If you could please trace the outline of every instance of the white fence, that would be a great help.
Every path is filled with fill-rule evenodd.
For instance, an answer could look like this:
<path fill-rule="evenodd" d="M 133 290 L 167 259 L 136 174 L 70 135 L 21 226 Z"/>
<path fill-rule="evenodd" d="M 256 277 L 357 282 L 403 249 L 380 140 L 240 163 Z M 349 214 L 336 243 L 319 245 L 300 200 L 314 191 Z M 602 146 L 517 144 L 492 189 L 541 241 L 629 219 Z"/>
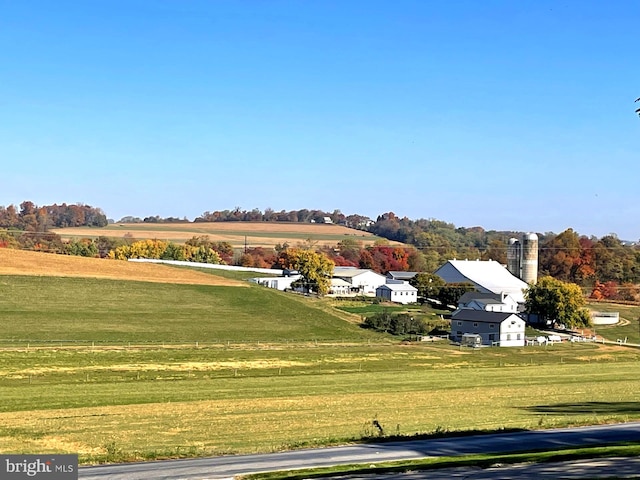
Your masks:
<path fill-rule="evenodd" d="M 216 264 L 171 260 L 149 259 L 141 258 L 132 259 L 134 258 L 128 260 L 132 262 L 154 263 L 158 263 L 182 266 L 223 270 L 265 273 L 275 275 L 283 275 L 283 270 L 279 269 L 273 269 L 246 267 Z"/>

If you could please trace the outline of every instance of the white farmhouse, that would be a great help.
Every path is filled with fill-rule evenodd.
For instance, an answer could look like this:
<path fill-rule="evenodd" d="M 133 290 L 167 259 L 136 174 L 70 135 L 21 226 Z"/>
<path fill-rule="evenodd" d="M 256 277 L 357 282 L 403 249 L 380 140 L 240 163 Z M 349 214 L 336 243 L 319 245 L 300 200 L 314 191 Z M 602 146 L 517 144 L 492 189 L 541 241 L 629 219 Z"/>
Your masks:
<path fill-rule="evenodd" d="M 458 309 L 465 309 L 480 310 L 496 312 L 518 313 L 518 304 L 511 295 L 504 293 L 500 294 L 473 292 L 465 292 L 460 298 L 458 302 Z"/>

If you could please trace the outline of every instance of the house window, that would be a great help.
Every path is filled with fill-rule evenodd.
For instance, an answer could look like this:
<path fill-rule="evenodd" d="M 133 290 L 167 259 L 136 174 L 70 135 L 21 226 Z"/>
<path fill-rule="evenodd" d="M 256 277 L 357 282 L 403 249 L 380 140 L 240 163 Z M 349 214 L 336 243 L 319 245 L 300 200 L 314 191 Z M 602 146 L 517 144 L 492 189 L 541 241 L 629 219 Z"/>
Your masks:
<path fill-rule="evenodd" d="M 491 324 L 489 325 L 490 329 L 494 329 L 495 328 L 495 324 Z"/>
<path fill-rule="evenodd" d="M 494 340 L 495 342 L 495 334 L 489 334 L 489 341 L 493 342 Z"/>
<path fill-rule="evenodd" d="M 473 326 L 477 328 L 478 327 L 478 323 L 476 322 L 474 322 Z"/>
<path fill-rule="evenodd" d="M 507 341 L 510 341 L 511 339 L 511 334 L 507 334 Z"/>
<path fill-rule="evenodd" d="M 460 321 L 458 321 L 457 324 L 457 326 L 462 326 L 462 322 Z"/>
<path fill-rule="evenodd" d="M 521 340 L 521 335 L 519 332 L 517 335 L 517 340 Z"/>

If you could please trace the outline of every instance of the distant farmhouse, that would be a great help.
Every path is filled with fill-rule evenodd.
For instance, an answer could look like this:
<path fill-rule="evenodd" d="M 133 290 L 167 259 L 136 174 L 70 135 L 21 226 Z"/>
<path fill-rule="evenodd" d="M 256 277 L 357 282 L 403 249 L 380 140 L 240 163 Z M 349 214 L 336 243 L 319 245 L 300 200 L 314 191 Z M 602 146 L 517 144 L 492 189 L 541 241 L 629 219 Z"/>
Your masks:
<path fill-rule="evenodd" d="M 452 316 L 451 323 L 451 338 L 455 341 L 462 342 L 464 338 L 474 337 L 478 340 L 474 345 L 486 345 L 506 347 L 520 347 L 525 345 L 525 321 L 515 313 L 490 312 L 482 310 L 461 309 L 456 311 Z"/>
<path fill-rule="evenodd" d="M 460 298 L 458 302 L 458 310 L 465 309 L 480 310 L 492 312 L 499 312 L 518 313 L 519 304 L 513 299 L 511 295 L 504 293 L 500 294 L 473 292 L 465 292 Z"/>

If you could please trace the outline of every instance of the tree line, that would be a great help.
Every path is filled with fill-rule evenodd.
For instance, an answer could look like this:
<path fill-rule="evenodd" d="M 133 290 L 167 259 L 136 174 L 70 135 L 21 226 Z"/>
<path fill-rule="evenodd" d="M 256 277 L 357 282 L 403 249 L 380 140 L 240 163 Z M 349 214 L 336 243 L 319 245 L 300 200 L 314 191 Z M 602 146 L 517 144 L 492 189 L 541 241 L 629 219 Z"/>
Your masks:
<path fill-rule="evenodd" d="M 23 201 L 18 208 L 14 205 L 0 206 L 0 228 L 32 232 L 46 232 L 50 228 L 78 227 L 80 226 L 103 227 L 108 224 L 107 217 L 101 209 L 82 204 L 68 205 L 64 203 L 60 205 L 37 206 L 32 201 Z"/>
<path fill-rule="evenodd" d="M 373 246 L 364 246 L 356 239 L 346 238 L 335 246 L 313 247 L 336 265 L 370 269 L 383 274 L 389 271 L 408 271 L 433 272 L 448 260 L 456 258 L 492 260 L 505 264 L 509 237 L 520 237 L 521 232 L 485 230 L 481 227 L 463 228 L 437 219 L 423 219 L 413 220 L 388 212 L 378 216 L 375 221 L 361 215 L 344 215 L 339 209 L 332 212 L 305 209 L 279 212 L 268 209 L 263 212 L 257 209 L 249 210 L 236 209 L 206 212 L 194 222 L 214 221 L 317 222 L 330 221 L 334 223 L 365 230 L 390 241 L 403 242 L 404 246 L 395 246 L 383 241 Z M 596 299 L 640 301 L 640 246 L 621 241 L 614 233 L 601 238 L 582 236 L 571 229 L 559 233 L 539 233 L 539 276 L 547 275 L 562 281 L 577 284 Z M 18 206 L 0 207 L 0 230 L 0 246 L 104 257 L 112 250 L 132 243 L 130 239 L 110 239 L 102 237 L 64 242 L 48 230 L 55 227 L 92 226 L 99 227 L 107 225 L 107 218 L 101 209 L 82 204 L 38 206 L 28 200 Z M 257 247 L 221 257 L 223 262 L 242 266 L 268 268 L 277 264 L 278 250 Z M 153 223 L 187 221 L 187 219 L 152 217 L 143 218 L 125 217 L 121 220 Z"/>

